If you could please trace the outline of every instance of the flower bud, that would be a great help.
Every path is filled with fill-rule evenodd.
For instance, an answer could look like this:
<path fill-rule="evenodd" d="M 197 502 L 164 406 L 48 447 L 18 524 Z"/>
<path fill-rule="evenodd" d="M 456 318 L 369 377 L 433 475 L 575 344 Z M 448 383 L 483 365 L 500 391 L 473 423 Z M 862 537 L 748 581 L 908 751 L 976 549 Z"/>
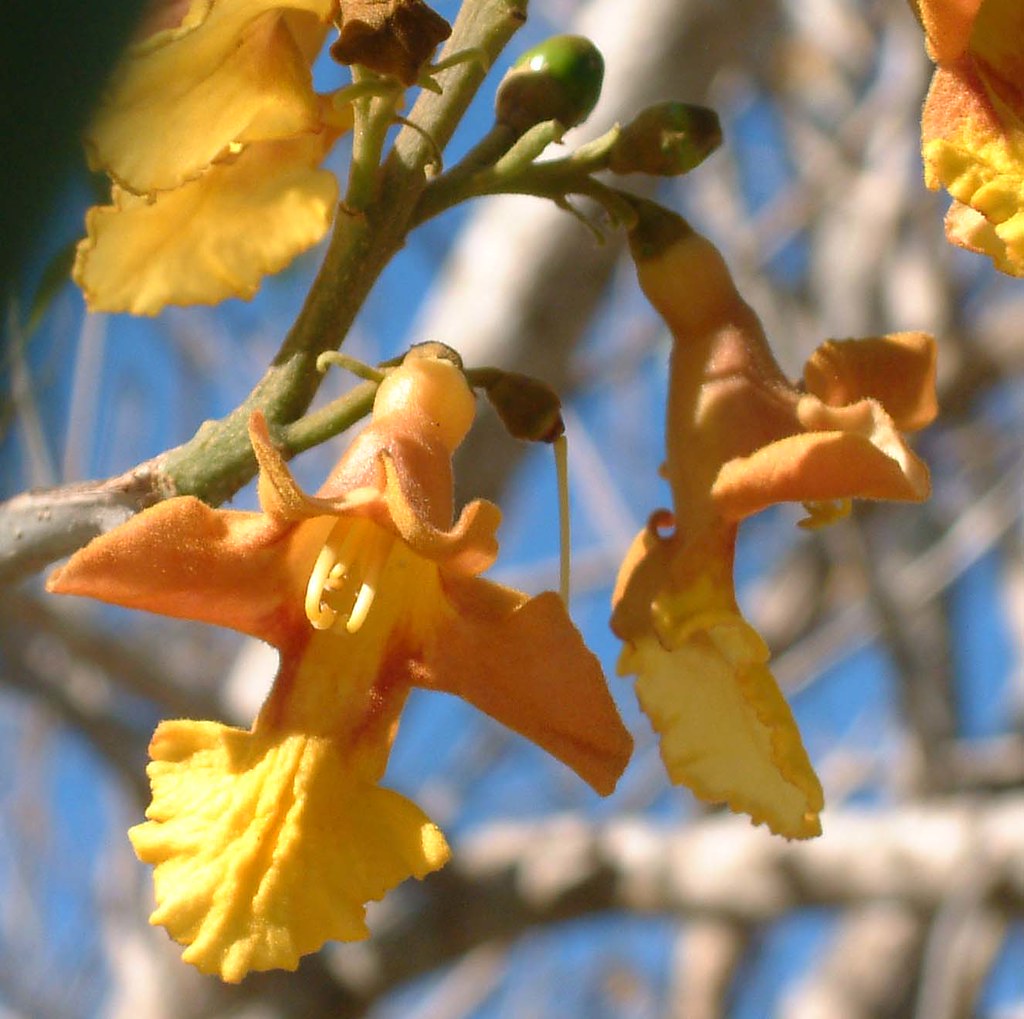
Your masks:
<path fill-rule="evenodd" d="M 496 368 L 478 368 L 470 372 L 471 383 L 483 389 L 509 434 L 518 439 L 527 441 L 552 443 L 565 431 L 559 396 L 546 384 L 529 376 Z"/>
<path fill-rule="evenodd" d="M 521 134 L 536 124 L 555 119 L 566 128 L 582 123 L 592 111 L 600 95 L 604 71 L 604 61 L 598 49 L 590 40 L 578 35 L 562 35 L 553 37 L 524 53 L 508 71 L 499 86 L 495 102 L 496 119 Z"/>
<path fill-rule="evenodd" d="M 631 122 L 623 128 L 611 152 L 609 167 L 616 174 L 639 172 L 660 176 L 674 176 L 687 173 L 699 164 L 718 147 L 722 139 L 721 128 L 717 114 L 709 108 L 669 101 L 645 109 Z"/>

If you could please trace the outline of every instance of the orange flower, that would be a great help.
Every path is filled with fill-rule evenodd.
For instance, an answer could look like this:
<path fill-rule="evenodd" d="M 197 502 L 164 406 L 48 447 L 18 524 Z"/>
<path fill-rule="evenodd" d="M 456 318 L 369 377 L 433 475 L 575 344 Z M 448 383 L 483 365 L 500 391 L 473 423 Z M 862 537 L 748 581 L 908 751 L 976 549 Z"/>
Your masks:
<path fill-rule="evenodd" d="M 929 493 L 928 472 L 897 431 L 923 427 L 934 417 L 934 343 L 920 332 L 823 344 L 807 362 L 803 389 L 794 386 L 780 373 L 755 313 L 741 298 L 717 249 L 676 215 L 645 204 L 630 239 L 641 287 L 674 334 L 668 406 L 666 475 L 672 490 L 675 512 L 659 511 L 636 539 L 622 567 L 613 600 L 612 629 L 625 641 L 619 672 L 637 674 L 637 695 L 661 738 L 661 751 L 670 777 L 709 801 L 721 801 L 790 838 L 819 835 L 823 794 L 789 710 L 767 666 L 769 650 L 739 612 L 731 576 L 738 525 L 743 518 L 780 501 L 804 501 L 809 511 L 808 526 L 817 526 L 845 513 L 850 497 L 922 501 Z"/>
<path fill-rule="evenodd" d="M 937 65 L 922 116 L 922 152 L 927 186 L 934 189 L 945 187 L 954 199 L 945 221 L 948 240 L 989 257 L 1002 272 L 1024 277 L 1024 34 L 1024 6 L 1016 0 L 914 0 L 925 31 L 929 54 Z"/>
<path fill-rule="evenodd" d="M 144 822 L 129 833 L 139 858 L 155 865 L 156 910 L 151 919 L 188 947 L 183 958 L 232 982 L 254 969 L 290 968 L 329 939 L 365 939 L 364 905 L 409 876 L 421 877 L 443 865 L 450 854 L 443 835 L 411 801 L 379 786 L 408 692 L 413 685 L 456 694 L 555 755 L 604 795 L 612 790 L 632 750 L 597 663 L 586 649 L 556 594 L 531 597 L 478 578 L 494 560 L 500 511 L 489 502 L 473 502 L 452 526 L 451 455 L 473 421 L 474 398 L 460 370 L 449 361 L 412 355 L 379 386 L 372 424 L 360 434 L 315 497 L 301 492 L 273 444 L 259 412 L 250 420 L 250 435 L 260 466 L 261 513 L 211 509 L 190 496 L 167 500 L 93 542 L 50 579 L 49 589 L 221 625 L 267 640 L 281 651 L 280 673 L 251 731 L 187 720 L 161 723 L 150 745 L 153 800 Z"/>

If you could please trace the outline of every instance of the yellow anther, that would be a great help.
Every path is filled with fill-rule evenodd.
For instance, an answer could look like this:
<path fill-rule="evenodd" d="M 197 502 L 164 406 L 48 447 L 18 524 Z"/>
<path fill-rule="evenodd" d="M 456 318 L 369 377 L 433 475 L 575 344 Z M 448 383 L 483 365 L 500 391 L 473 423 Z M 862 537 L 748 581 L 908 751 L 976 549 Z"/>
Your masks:
<path fill-rule="evenodd" d="M 315 629 L 330 629 L 339 634 L 354 634 L 362 627 L 373 605 L 393 544 L 393 537 L 371 521 L 342 518 L 332 528 L 311 572 L 305 599 L 305 613 Z"/>
<path fill-rule="evenodd" d="M 308 581 L 304 605 L 307 617 L 314 628 L 322 630 L 330 628 L 334 622 L 337 614 L 334 609 L 324 603 L 322 599 L 325 587 L 331 580 L 336 569 L 334 551 L 329 544 L 325 544 L 319 554 Z"/>

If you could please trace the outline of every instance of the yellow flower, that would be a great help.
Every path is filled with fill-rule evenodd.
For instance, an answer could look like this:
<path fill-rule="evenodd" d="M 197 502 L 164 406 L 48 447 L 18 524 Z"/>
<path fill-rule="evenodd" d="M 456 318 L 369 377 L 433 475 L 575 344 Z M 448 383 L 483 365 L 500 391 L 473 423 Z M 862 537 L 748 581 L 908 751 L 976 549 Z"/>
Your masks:
<path fill-rule="evenodd" d="M 954 200 L 946 217 L 947 238 L 960 246 L 989 256 L 1002 272 L 1024 277 L 1024 6 L 1016 0 L 914 0 L 925 31 L 929 53 L 937 64 L 922 116 L 922 152 L 927 186 L 934 189 L 945 187 Z"/>
<path fill-rule="evenodd" d="M 664 472 L 672 489 L 674 512 L 656 512 L 629 551 L 615 587 L 612 629 L 625 642 L 619 672 L 637 674 L 637 696 L 661 738 L 661 752 L 670 777 L 708 801 L 723 802 L 790 839 L 819 835 L 823 795 L 790 711 L 768 667 L 769 650 L 739 612 L 733 585 L 733 559 L 739 521 L 783 500 L 806 502 L 813 526 L 841 516 L 851 498 L 922 500 L 929 492 L 928 470 L 906 445 L 899 431 L 925 426 L 934 416 L 935 343 L 920 332 L 823 344 L 808 361 L 802 387 L 794 387 L 780 372 L 755 313 L 741 298 L 717 249 L 678 217 L 647 204 L 630 239 L 641 287 L 673 332 Z"/>
<path fill-rule="evenodd" d="M 411 356 L 379 386 L 372 423 L 359 435 L 315 497 L 302 493 L 270 439 L 262 415 L 253 414 L 249 432 L 260 466 L 261 513 L 211 509 L 190 496 L 167 500 L 89 544 L 50 579 L 49 589 L 221 625 L 264 639 L 280 650 L 280 667 L 272 691 L 249 732 L 211 722 L 171 721 L 160 724 L 151 743 L 149 820 L 129 832 L 139 858 L 155 865 L 156 910 L 150 918 L 187 947 L 183 957 L 203 971 L 235 982 L 251 970 L 295 967 L 299 958 L 331 939 L 365 939 L 364 905 L 409 876 L 421 877 L 445 864 L 450 851 L 440 830 L 408 799 L 379 786 L 408 692 L 414 686 L 458 695 L 553 754 L 603 794 L 611 792 L 632 750 L 597 663 L 583 644 L 558 597 L 550 592 L 531 598 L 478 577 L 494 561 L 499 510 L 489 502 L 473 502 L 453 526 L 451 456 L 472 422 L 475 402 L 460 370 L 448 361 Z"/>
<path fill-rule="evenodd" d="M 230 296 L 252 297 L 265 274 L 278 271 L 325 235 L 333 216 L 339 190 L 334 175 L 318 167 L 338 135 L 352 126 L 352 109 L 312 90 L 311 66 L 336 12 L 336 0 L 191 0 L 179 25 L 154 32 L 133 46 L 124 60 L 85 140 L 91 168 L 107 171 L 114 182 L 111 205 L 94 207 L 87 216 L 87 237 L 80 243 L 73 273 L 91 309 L 155 315 L 167 304 L 215 303 Z"/>

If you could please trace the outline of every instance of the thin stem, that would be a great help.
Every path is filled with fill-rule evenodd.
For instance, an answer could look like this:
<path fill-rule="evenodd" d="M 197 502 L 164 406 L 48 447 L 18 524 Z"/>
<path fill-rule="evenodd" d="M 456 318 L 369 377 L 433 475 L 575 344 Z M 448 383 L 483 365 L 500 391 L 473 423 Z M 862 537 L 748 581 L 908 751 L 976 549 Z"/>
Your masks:
<path fill-rule="evenodd" d="M 336 351 L 326 351 L 318 356 L 316 363 L 316 370 L 322 374 L 326 372 L 329 367 L 334 366 L 340 367 L 360 378 L 379 384 L 386 377 L 384 372 L 346 354 Z"/>
<path fill-rule="evenodd" d="M 294 455 L 313 447 L 345 431 L 371 412 L 377 388 L 377 383 L 368 381 L 354 387 L 351 391 L 322 408 L 281 428 L 278 436 L 285 453 Z"/>
<path fill-rule="evenodd" d="M 475 151 L 470 153 L 477 165 L 464 165 L 466 160 L 428 184 L 415 211 L 415 221 L 417 225 L 469 199 L 496 194 L 527 194 L 559 201 L 569 194 L 586 194 L 607 207 L 606 186 L 593 179 L 593 174 L 607 168 L 613 147 L 620 134 L 618 126 L 564 158 L 539 163 L 535 161 L 548 145 L 559 140 L 564 130 L 555 120 L 536 125 L 508 147 L 492 165 L 482 165 Z"/>
<path fill-rule="evenodd" d="M 569 490 L 568 483 L 568 445 L 564 432 L 556 438 L 552 444 L 555 459 L 558 491 L 560 551 L 560 596 L 568 609 L 570 594 L 571 545 Z"/>
<path fill-rule="evenodd" d="M 368 88 L 367 93 L 352 100 L 355 113 L 352 156 L 346 202 L 350 209 L 365 210 L 375 199 L 379 183 L 380 164 L 386 133 L 393 119 L 397 99 L 401 93 L 397 88 L 389 95 L 380 95 L 378 91 L 382 83 L 380 77 L 356 65 L 353 69 L 353 85 Z"/>

